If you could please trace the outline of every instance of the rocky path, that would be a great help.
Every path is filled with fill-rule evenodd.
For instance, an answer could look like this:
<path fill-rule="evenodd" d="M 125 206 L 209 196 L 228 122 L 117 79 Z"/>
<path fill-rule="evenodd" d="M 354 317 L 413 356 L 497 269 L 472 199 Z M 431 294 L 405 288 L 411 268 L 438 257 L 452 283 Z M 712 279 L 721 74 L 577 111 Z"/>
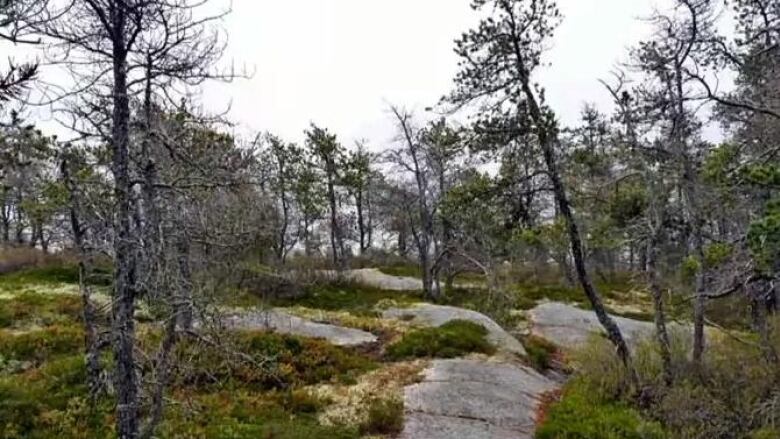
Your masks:
<path fill-rule="evenodd" d="M 497 362 L 486 359 L 436 360 L 424 373 L 423 382 L 406 387 L 404 392 L 405 422 L 400 439 L 528 439 L 533 438 L 537 410 L 545 393 L 555 390 L 559 385 L 531 369 L 512 362 Z"/>
<path fill-rule="evenodd" d="M 404 427 L 399 439 L 530 439 L 534 436 L 537 412 L 545 394 L 559 389 L 562 383 L 541 374 L 523 364 L 521 358 L 527 354 L 523 345 L 488 316 L 475 311 L 454 307 L 420 303 L 406 308 L 393 308 L 382 311 L 381 318 L 401 320 L 422 326 L 440 326 L 452 320 L 468 320 L 484 326 L 488 331 L 488 338 L 500 351 L 494 358 L 479 356 L 457 359 L 431 361 L 420 382 L 405 387 L 403 393 L 405 413 Z M 376 335 L 360 330 L 316 322 L 292 315 L 280 309 L 239 313 L 227 318 L 226 323 L 231 327 L 249 329 L 270 329 L 281 333 L 325 339 L 338 346 L 356 346 L 378 342 Z M 594 313 L 571 305 L 559 303 L 543 303 L 526 313 L 532 333 L 564 348 L 575 348 L 585 343 L 590 335 L 602 329 Z M 419 279 L 392 276 L 373 269 L 347 271 L 348 278 L 372 287 L 395 291 L 419 290 L 422 286 Z M 653 323 L 615 317 L 630 344 L 653 333 Z"/>

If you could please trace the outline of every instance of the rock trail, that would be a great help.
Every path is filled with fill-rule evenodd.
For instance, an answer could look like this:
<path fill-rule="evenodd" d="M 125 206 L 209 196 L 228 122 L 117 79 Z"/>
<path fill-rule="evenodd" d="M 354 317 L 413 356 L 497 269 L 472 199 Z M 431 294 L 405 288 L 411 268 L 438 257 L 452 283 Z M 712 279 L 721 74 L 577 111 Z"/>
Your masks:
<path fill-rule="evenodd" d="M 558 388 L 558 384 L 529 368 L 513 362 L 497 362 L 487 359 L 435 360 L 430 368 L 424 371 L 425 378 L 422 382 L 407 387 L 404 392 L 405 424 L 400 439 L 447 439 L 454 438 L 477 439 L 532 439 L 535 429 L 536 411 L 541 403 L 543 395 Z"/>
<path fill-rule="evenodd" d="M 399 439 L 532 439 L 535 432 L 536 415 L 545 395 L 560 388 L 561 381 L 544 375 L 520 363 L 518 356 L 527 355 L 523 345 L 488 316 L 475 311 L 454 307 L 421 303 L 407 308 L 393 308 L 382 311 L 382 318 L 405 320 L 424 326 L 438 327 L 452 320 L 467 320 L 483 325 L 488 331 L 488 339 L 504 354 L 491 358 L 476 357 L 434 361 L 424 372 L 422 381 L 404 388 L 405 422 Z M 356 346 L 378 342 L 376 335 L 360 330 L 316 322 L 289 314 L 280 309 L 240 313 L 227 317 L 229 327 L 248 329 L 269 329 L 281 333 L 325 339 L 338 346 Z M 532 333 L 564 348 L 575 348 L 585 343 L 590 335 L 602 329 L 594 313 L 561 303 L 542 303 L 527 313 Z M 419 279 L 387 275 L 375 269 L 350 270 L 340 275 L 365 285 L 392 291 L 420 290 L 423 286 Z M 653 323 L 615 317 L 630 344 L 635 344 L 640 338 L 652 335 Z"/>

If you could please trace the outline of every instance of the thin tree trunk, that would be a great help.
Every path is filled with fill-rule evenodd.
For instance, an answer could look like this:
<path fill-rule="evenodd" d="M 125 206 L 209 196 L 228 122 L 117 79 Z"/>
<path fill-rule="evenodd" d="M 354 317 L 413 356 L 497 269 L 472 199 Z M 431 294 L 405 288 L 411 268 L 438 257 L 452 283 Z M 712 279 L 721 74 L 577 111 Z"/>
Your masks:
<path fill-rule="evenodd" d="M 770 295 L 773 293 L 771 285 L 765 281 L 760 281 L 751 285 L 751 305 L 753 313 L 753 328 L 758 334 L 762 353 L 769 364 L 778 364 L 780 360 L 771 338 L 771 325 L 769 321 L 770 305 Z"/>
<path fill-rule="evenodd" d="M 336 198 L 334 177 L 335 173 L 334 166 L 329 159 L 326 164 L 328 199 L 329 197 L 330 217 L 331 227 L 330 234 L 332 250 L 332 256 L 334 264 L 338 271 L 342 271 L 346 269 L 346 263 L 343 252 L 343 239 L 341 235 L 340 226 L 338 222 L 338 208 Z"/>
<path fill-rule="evenodd" d="M 673 383 L 673 374 L 670 341 L 666 325 L 666 320 L 663 295 L 657 268 L 657 251 L 660 238 L 661 229 L 659 224 L 655 224 L 651 238 L 648 240 L 646 272 L 653 300 L 654 312 L 654 319 L 656 336 L 662 361 L 664 381 L 668 386 Z"/>
<path fill-rule="evenodd" d="M 552 184 L 553 191 L 560 214 L 566 221 L 575 270 L 581 285 L 599 321 L 605 330 L 609 339 L 616 347 L 618 355 L 628 370 L 630 377 L 634 384 L 639 383 L 632 362 L 631 353 L 625 340 L 614 319 L 607 313 L 600 296 L 596 290 L 588 273 L 583 248 L 582 239 L 577 225 L 559 172 L 555 155 L 554 127 L 550 125 L 550 121 L 543 115 L 529 82 L 529 76 L 522 63 L 522 51 L 516 38 L 513 41 L 521 82 L 522 92 L 525 96 L 530 116 L 536 128 L 536 132 L 543 155 L 549 178 Z"/>
<path fill-rule="evenodd" d="M 97 326 L 97 314 L 91 299 L 92 290 L 89 283 L 92 273 L 91 255 L 85 240 L 85 229 L 79 217 L 81 210 L 81 204 L 77 188 L 71 176 L 67 159 L 61 163 L 61 171 L 64 183 L 69 193 L 70 207 L 69 205 L 70 221 L 76 247 L 79 252 L 79 282 L 82 304 L 82 312 L 85 337 L 85 359 L 87 374 L 87 382 L 90 404 L 93 409 L 97 406 L 97 400 L 105 387 L 101 378 L 102 368 L 100 364 L 100 350 Z"/>
<path fill-rule="evenodd" d="M 405 258 L 408 256 L 407 241 L 407 232 L 405 226 L 402 226 L 398 232 L 398 237 L 397 244 L 399 256 Z"/>
<path fill-rule="evenodd" d="M 355 199 L 357 214 L 358 228 L 359 234 L 360 254 L 364 255 L 367 250 L 366 239 L 366 228 L 364 223 L 363 202 L 363 195 L 362 190 L 358 189 L 355 194 Z"/>
<path fill-rule="evenodd" d="M 178 327 L 184 331 L 190 331 L 193 326 L 193 322 L 194 318 L 193 313 L 194 308 L 193 297 L 193 290 L 192 273 L 190 265 L 190 244 L 189 237 L 183 232 L 177 239 L 178 241 L 176 246 L 177 254 L 177 262 L 179 274 L 179 283 L 180 297 L 175 298 L 175 312 L 178 322 Z"/>
<path fill-rule="evenodd" d="M 126 23 L 126 10 L 118 5 L 113 5 L 110 9 L 113 45 L 113 88 L 112 141 L 114 185 L 116 208 L 116 233 L 114 245 L 115 259 L 113 315 L 114 358 L 115 366 L 114 375 L 116 384 L 117 406 L 116 428 L 118 439 L 136 439 L 138 435 L 138 384 L 134 351 L 135 343 L 135 324 L 134 317 L 136 293 L 136 262 L 134 253 L 135 241 L 132 228 L 133 205 L 129 167 L 129 124 L 130 112 L 127 80 Z"/>
<path fill-rule="evenodd" d="M 150 439 L 154 437 L 156 430 L 163 418 L 164 404 L 164 393 L 169 381 L 171 368 L 170 361 L 171 353 L 177 341 L 177 322 L 181 320 L 181 316 L 175 312 L 168 321 L 166 325 L 162 342 L 158 352 L 154 367 L 156 380 L 152 393 L 152 398 L 149 421 L 139 436 L 144 439 Z"/>

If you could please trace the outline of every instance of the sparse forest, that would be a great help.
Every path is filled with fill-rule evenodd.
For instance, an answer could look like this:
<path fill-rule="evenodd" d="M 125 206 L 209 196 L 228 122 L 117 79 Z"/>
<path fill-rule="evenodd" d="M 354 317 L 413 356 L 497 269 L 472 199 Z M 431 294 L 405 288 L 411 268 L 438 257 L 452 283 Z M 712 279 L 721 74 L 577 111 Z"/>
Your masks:
<path fill-rule="evenodd" d="M 565 125 L 542 85 L 547 54 L 567 13 L 552 0 L 470 0 L 476 23 L 452 43 L 459 62 L 448 92 L 427 111 L 389 103 L 386 120 L 394 138 L 351 141 L 315 121 L 295 140 L 268 131 L 240 135 L 227 115 L 198 103 L 206 83 L 258 80 L 224 60 L 230 34 L 222 23 L 227 14 L 208 0 L 20 0 L 0 2 L 0 39 L 34 53 L 31 61 L 10 59 L 0 67 L 0 438 L 303 438 L 780 439 L 780 0 L 675 0 L 646 19 L 653 33 L 625 53 L 625 62 L 596 84 L 613 102 L 605 108 L 583 102 L 579 124 Z M 45 107 L 70 134 L 67 140 L 41 128 L 35 116 Z M 56 84 L 44 78 L 52 68 L 68 80 Z"/>

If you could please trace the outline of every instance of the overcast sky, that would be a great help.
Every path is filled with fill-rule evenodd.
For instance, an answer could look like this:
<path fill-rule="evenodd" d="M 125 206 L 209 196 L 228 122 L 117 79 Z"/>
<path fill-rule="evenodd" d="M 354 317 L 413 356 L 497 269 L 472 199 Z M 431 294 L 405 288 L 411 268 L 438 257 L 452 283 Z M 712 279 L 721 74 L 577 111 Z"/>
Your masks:
<path fill-rule="evenodd" d="M 232 0 L 233 11 L 223 23 L 229 42 L 225 63 L 253 72 L 253 77 L 226 84 L 206 85 L 203 102 L 207 110 L 215 112 L 230 108 L 229 118 L 238 123 L 237 133 L 250 136 L 258 132 L 269 131 L 291 141 L 301 141 L 305 130 L 312 121 L 338 134 L 346 146 L 358 139 L 366 139 L 374 150 L 382 150 L 393 137 L 393 123 L 386 110 L 390 103 L 414 110 L 423 118 L 425 108 L 436 104 L 451 88 L 458 61 L 452 50 L 454 39 L 477 23 L 478 15 L 469 8 L 470 0 Z M 546 86 L 548 100 L 566 125 L 575 123 L 585 102 L 597 103 L 605 112 L 610 110 L 610 99 L 597 79 L 607 78 L 618 63 L 626 60 L 628 49 L 649 33 L 648 27 L 642 20 L 656 7 L 666 7 L 669 0 L 558 0 L 564 20 L 545 59 L 553 65 L 534 78 Z M 46 131 L 65 134 L 50 120 L 40 123 Z M 213 0 L 216 7 L 228 5 L 230 0 Z"/>
<path fill-rule="evenodd" d="M 346 142 L 365 137 L 378 149 L 392 137 L 391 121 L 385 111 L 389 102 L 423 112 L 450 89 L 458 60 L 452 52 L 454 39 L 476 22 L 467 0 L 233 0 L 233 13 L 224 24 L 231 38 L 227 61 L 234 60 L 237 66 L 245 65 L 255 73 L 251 79 L 208 87 L 205 102 L 214 109 L 231 105 L 231 118 L 240 123 L 243 131 L 270 131 L 291 140 L 300 140 L 304 129 L 312 122 L 328 127 Z M 626 59 L 627 49 L 648 33 L 647 27 L 640 19 L 647 16 L 655 6 L 664 6 L 664 0 L 558 0 L 565 19 L 555 38 L 554 46 L 546 57 L 553 65 L 538 79 L 548 88 L 548 98 L 565 123 L 574 123 L 584 102 L 595 102 L 608 108 L 609 98 L 598 82 L 598 78 L 607 78 L 617 63 Z"/>

